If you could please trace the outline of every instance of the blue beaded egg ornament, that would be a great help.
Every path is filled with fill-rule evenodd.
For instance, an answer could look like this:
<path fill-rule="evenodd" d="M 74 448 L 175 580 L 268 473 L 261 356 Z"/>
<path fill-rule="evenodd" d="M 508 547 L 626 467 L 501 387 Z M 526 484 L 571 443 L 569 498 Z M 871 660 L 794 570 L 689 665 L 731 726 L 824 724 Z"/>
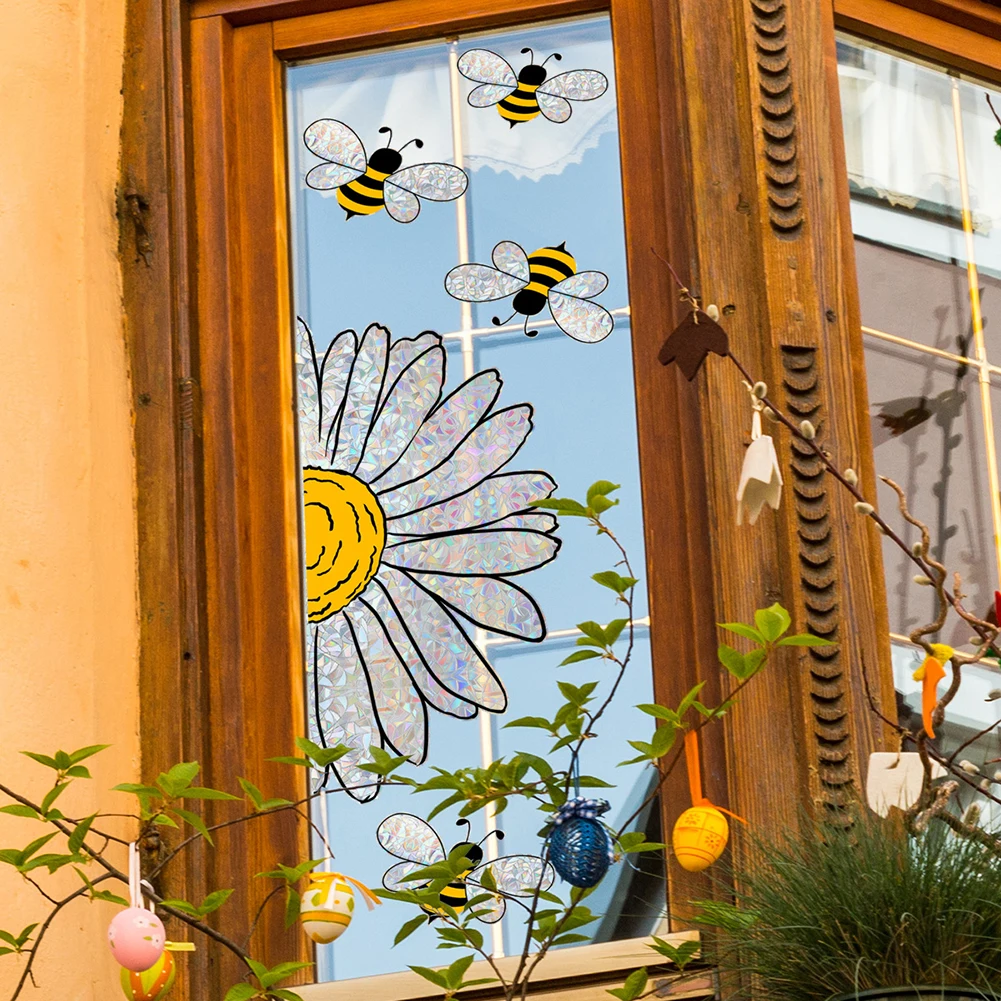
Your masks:
<path fill-rule="evenodd" d="M 609 810 L 611 805 L 606 801 L 576 797 L 568 800 L 552 817 L 552 826 L 549 836 L 549 859 L 558 873 L 565 881 L 578 888 L 590 888 L 596 886 L 606 874 L 614 857 L 611 840 L 605 826 L 597 818 Z"/>

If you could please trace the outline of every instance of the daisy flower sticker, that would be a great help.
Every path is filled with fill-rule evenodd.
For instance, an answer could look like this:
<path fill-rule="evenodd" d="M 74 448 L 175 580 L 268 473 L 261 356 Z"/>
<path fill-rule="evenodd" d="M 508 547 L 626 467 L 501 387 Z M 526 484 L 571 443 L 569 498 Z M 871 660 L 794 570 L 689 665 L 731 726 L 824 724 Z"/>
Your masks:
<path fill-rule="evenodd" d="M 480 709 L 500 713 L 507 707 L 504 686 L 469 637 L 475 627 L 536 643 L 546 637 L 543 617 L 535 600 L 512 578 L 550 562 L 559 549 L 554 516 L 531 509 L 557 487 L 545 471 L 505 471 L 532 430 L 532 407 L 525 404 L 496 409 L 502 382 L 496 369 L 478 373 L 443 398 L 447 357 L 440 336 L 432 332 L 391 343 L 388 329 L 371 324 L 359 339 L 353 330 L 341 332 L 319 358 L 308 325 L 298 320 L 295 351 L 303 489 L 307 618 L 306 653 L 312 739 L 351 748 L 334 766 L 338 780 L 355 799 L 369 800 L 377 793 L 372 774 L 359 769 L 375 746 L 422 763 L 428 751 L 429 708 L 460 718 L 473 718 Z"/>

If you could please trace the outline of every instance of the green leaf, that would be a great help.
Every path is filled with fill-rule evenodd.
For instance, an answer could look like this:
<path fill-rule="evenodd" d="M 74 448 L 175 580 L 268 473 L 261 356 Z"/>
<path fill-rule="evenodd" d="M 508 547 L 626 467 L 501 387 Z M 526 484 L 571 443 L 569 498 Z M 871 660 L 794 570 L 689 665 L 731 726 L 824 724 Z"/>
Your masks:
<path fill-rule="evenodd" d="M 636 578 L 620 576 L 616 571 L 609 570 L 597 573 L 592 575 L 592 579 L 597 583 L 614 591 L 621 596 L 638 582 Z"/>
<path fill-rule="evenodd" d="M 92 777 L 88 769 L 82 765 L 75 765 L 67 769 L 65 773 L 67 777 L 89 779 Z"/>
<path fill-rule="evenodd" d="M 609 500 L 608 498 L 599 495 L 594 498 L 590 505 L 591 509 L 598 515 L 602 514 L 619 503 L 619 500 Z"/>
<path fill-rule="evenodd" d="M 228 899 L 234 891 L 233 889 L 221 889 L 208 894 L 199 906 L 198 910 L 201 915 L 205 916 L 219 909 Z"/>
<path fill-rule="evenodd" d="M 264 964 L 249 957 L 246 957 L 246 962 L 256 977 L 260 980 L 261 977 L 267 974 L 268 970 Z"/>
<path fill-rule="evenodd" d="M 767 654 L 766 650 L 761 648 L 756 648 L 748 653 L 745 657 L 745 677 L 749 677 L 756 673 L 761 666 Z"/>
<path fill-rule="evenodd" d="M 537 501 L 532 505 L 533 507 L 557 511 L 568 516 L 587 517 L 588 513 L 586 507 L 577 501 L 571 499 L 557 498 L 549 498 L 549 499 Z"/>
<path fill-rule="evenodd" d="M 83 819 L 74 829 L 68 840 L 68 847 L 71 853 L 75 853 L 79 851 L 93 822 L 96 818 L 98 814 L 93 814 Z"/>
<path fill-rule="evenodd" d="M 589 620 L 577 624 L 577 629 L 581 631 L 584 635 L 589 637 L 604 645 L 606 641 L 604 631 L 601 625 L 593 621 Z"/>
<path fill-rule="evenodd" d="M 615 785 L 597 777 L 584 775 L 579 778 L 578 783 L 581 788 L 615 788 Z"/>
<path fill-rule="evenodd" d="M 620 618 L 611 621 L 605 628 L 605 636 L 609 646 L 613 645 L 616 641 L 624 628 L 628 625 L 629 620 L 625 618 Z"/>
<path fill-rule="evenodd" d="M 648 947 L 673 962 L 683 972 L 685 967 L 699 951 L 700 945 L 698 941 L 685 941 L 675 946 L 656 936 L 653 936 L 653 944 L 648 944 Z"/>
<path fill-rule="evenodd" d="M 86 858 L 76 854 L 46 853 L 35 857 L 18 867 L 19 872 L 26 873 L 43 866 L 48 868 L 50 875 L 66 865 L 74 863 L 86 863 Z"/>
<path fill-rule="evenodd" d="M 722 643 L 718 648 L 717 655 L 720 662 L 729 673 L 735 677 L 742 680 L 745 676 L 745 662 L 744 655 L 735 649 Z"/>
<path fill-rule="evenodd" d="M 427 915 L 421 914 L 406 922 L 398 931 L 394 939 L 393 946 L 397 945 L 406 939 L 418 929 L 427 923 Z"/>
<path fill-rule="evenodd" d="M 447 978 L 444 973 L 422 966 L 414 966 L 412 965 L 408 968 L 420 976 L 444 990 L 448 990 L 449 986 Z"/>
<path fill-rule="evenodd" d="M 610 989 L 606 991 L 621 1001 L 634 1001 L 645 991 L 648 978 L 646 967 L 634 971 L 627 977 L 622 988 Z"/>
<path fill-rule="evenodd" d="M 565 666 L 582 661 L 601 657 L 602 653 L 596 650 L 590 649 L 582 649 L 572 653 L 562 660 L 558 666 Z"/>
<path fill-rule="evenodd" d="M 264 801 L 264 797 L 259 788 L 247 779 L 238 776 L 238 783 L 244 791 L 248 798 L 250 798 L 256 810 L 260 810 L 261 806 Z"/>
<path fill-rule="evenodd" d="M 760 609 L 755 612 L 755 625 L 767 642 L 774 642 L 786 632 L 792 623 L 788 612 L 779 603 L 775 603 L 766 609 Z"/>
<path fill-rule="evenodd" d="M 64 771 L 70 767 L 71 767 L 72 763 L 69 756 L 65 751 L 60 750 L 55 753 L 55 762 L 57 767 L 60 771 Z"/>
<path fill-rule="evenodd" d="M 264 989 L 269 988 L 292 975 L 299 970 L 312 966 L 313 964 L 309 962 L 296 962 L 291 961 L 281 963 L 261 974 L 258 974 L 258 979 Z"/>
<path fill-rule="evenodd" d="M 286 886 L 286 905 L 284 917 L 285 929 L 291 928 L 297 920 L 301 911 L 301 896 L 298 891 L 291 886 Z"/>
<path fill-rule="evenodd" d="M 171 807 L 172 812 L 179 816 L 204 837 L 208 844 L 214 846 L 214 842 L 208 829 L 204 821 L 197 813 L 176 807 Z"/>
<path fill-rule="evenodd" d="M 679 705 L 678 712 L 679 717 L 683 716 L 686 711 L 693 705 L 706 682 L 702 681 L 695 685 L 685 696 Z"/>
<path fill-rule="evenodd" d="M 751 626 L 740 623 L 718 623 L 719 627 L 751 640 L 757 644 L 764 645 L 765 641 L 764 637 L 758 630 Z"/>
<path fill-rule="evenodd" d="M 21 865 L 38 852 L 41 847 L 48 843 L 51 839 L 55 837 L 57 832 L 53 832 L 37 839 L 28 844 L 26 847 L 19 852 L 19 858 Z"/>
<path fill-rule="evenodd" d="M 593 502 L 596 497 L 605 497 L 609 494 L 619 489 L 621 485 L 612 483 L 607 480 L 598 480 L 587 489 L 586 499 L 588 506 L 593 506 Z"/>
<path fill-rule="evenodd" d="M 55 770 L 59 770 L 56 760 L 54 758 L 35 752 L 24 751 L 19 752 L 37 762 Z"/>
<path fill-rule="evenodd" d="M 648 715 L 677 724 L 681 722 L 677 712 L 672 709 L 656 704 L 640 704 L 635 707 Z"/>
<path fill-rule="evenodd" d="M 456 990 L 461 987 L 463 980 L 463 976 L 473 962 L 474 956 L 472 954 L 461 957 L 448 966 L 446 973 L 449 989 Z"/>
<path fill-rule="evenodd" d="M 190 787 L 183 790 L 180 798 L 187 799 L 212 800 L 220 800 L 235 801 L 241 798 L 234 795 L 223 791 L 205 787 Z"/>
<path fill-rule="evenodd" d="M 41 811 L 44 815 L 48 813 L 52 805 L 70 783 L 66 782 L 59 782 L 48 791 L 42 801 L 41 805 Z"/>
<path fill-rule="evenodd" d="M 38 927 L 38 923 L 32 923 L 24 928 L 17 937 L 16 942 L 17 946 L 24 946 L 27 942 L 33 930 Z"/>
<path fill-rule="evenodd" d="M 198 918 L 200 915 L 199 908 L 195 905 L 183 899 L 167 899 L 162 902 L 163 906 L 171 908 L 194 918 Z"/>
<path fill-rule="evenodd" d="M 312 764 L 308 758 L 301 758 L 293 756 L 279 756 L 266 759 L 270 762 L 289 764 L 304 767 L 312 767 Z"/>
<path fill-rule="evenodd" d="M 652 739 L 652 756 L 656 757 L 660 757 L 669 752 L 672 748 L 675 742 L 678 728 L 666 722 L 665 724 L 657 728 Z"/>
<path fill-rule="evenodd" d="M 120 791 L 140 795 L 146 795 L 159 797 L 161 794 L 161 790 L 151 786 L 133 783 L 120 783 L 112 788 L 112 791 Z"/>
<path fill-rule="evenodd" d="M 282 1001 L 303 1001 L 302 996 L 290 990 L 282 988 L 274 988 L 268 991 L 269 997 L 279 998 Z"/>
<path fill-rule="evenodd" d="M 781 646 L 810 647 L 834 646 L 838 645 L 834 641 L 828 640 L 821 637 L 810 634 L 797 634 L 780 639 L 776 645 Z"/>
<path fill-rule="evenodd" d="M 249 1001 L 249 999 L 259 996 L 259 991 L 251 985 L 246 983 L 239 983 L 234 985 L 227 991 L 224 1001 Z"/>
<path fill-rule="evenodd" d="M 19 803 L 6 806 L 0 808 L 0 814 L 6 814 L 28 818 L 37 819 L 38 815 L 36 811 L 30 807 Z"/>
<path fill-rule="evenodd" d="M 295 737 L 295 744 L 302 751 L 317 765 L 322 768 L 334 763 L 351 749 L 343 745 L 337 745 L 332 748 L 323 748 L 304 737 Z"/>
<path fill-rule="evenodd" d="M 591 936 L 571 933 L 572 934 L 564 934 L 559 936 L 553 940 L 552 945 L 556 946 L 579 943 L 591 940 Z"/>
<path fill-rule="evenodd" d="M 158 785 L 168 796 L 176 797 L 189 786 L 199 772 L 199 764 L 195 762 L 182 762 L 171 767 L 167 773 L 161 773 L 157 780 Z"/>
<path fill-rule="evenodd" d="M 525 716 L 504 724 L 504 728 L 519 727 L 534 727 L 549 730 L 553 729 L 553 723 L 544 717 L 538 716 Z"/>
<path fill-rule="evenodd" d="M 98 753 L 111 746 L 108 744 L 95 744 L 80 749 L 70 753 L 69 756 L 70 762 L 75 765 L 81 761 Z"/>

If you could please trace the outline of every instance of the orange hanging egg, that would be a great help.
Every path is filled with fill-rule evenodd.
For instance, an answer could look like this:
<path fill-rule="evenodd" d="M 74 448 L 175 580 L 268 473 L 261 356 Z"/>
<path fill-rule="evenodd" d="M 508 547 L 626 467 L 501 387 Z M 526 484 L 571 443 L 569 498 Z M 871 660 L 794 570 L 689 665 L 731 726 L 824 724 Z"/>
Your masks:
<path fill-rule="evenodd" d="M 687 809 L 678 819 L 673 830 L 672 840 L 675 856 L 684 869 L 693 872 L 701 871 L 717 860 L 721 855 L 728 841 L 729 829 L 727 820 L 719 810 L 710 806 L 698 806 Z"/>
<path fill-rule="evenodd" d="M 123 992 L 129 1001 L 161 1001 L 172 988 L 176 975 L 175 963 L 171 951 L 164 951 L 160 957 L 149 969 L 139 972 L 135 972 L 122 968 L 120 976 Z"/>

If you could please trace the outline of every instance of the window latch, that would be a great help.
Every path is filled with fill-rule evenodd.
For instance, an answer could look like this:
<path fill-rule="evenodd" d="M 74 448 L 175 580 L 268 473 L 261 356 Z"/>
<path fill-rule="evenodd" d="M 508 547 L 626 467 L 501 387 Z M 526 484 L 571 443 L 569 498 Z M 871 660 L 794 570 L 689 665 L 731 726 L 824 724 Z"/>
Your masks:
<path fill-rule="evenodd" d="M 149 202 L 138 192 L 131 187 L 125 191 L 123 196 L 129 217 L 133 223 L 135 234 L 135 244 L 137 255 L 142 258 L 147 267 L 151 267 L 151 260 L 153 248 L 146 224 L 146 214 L 149 208 Z"/>

